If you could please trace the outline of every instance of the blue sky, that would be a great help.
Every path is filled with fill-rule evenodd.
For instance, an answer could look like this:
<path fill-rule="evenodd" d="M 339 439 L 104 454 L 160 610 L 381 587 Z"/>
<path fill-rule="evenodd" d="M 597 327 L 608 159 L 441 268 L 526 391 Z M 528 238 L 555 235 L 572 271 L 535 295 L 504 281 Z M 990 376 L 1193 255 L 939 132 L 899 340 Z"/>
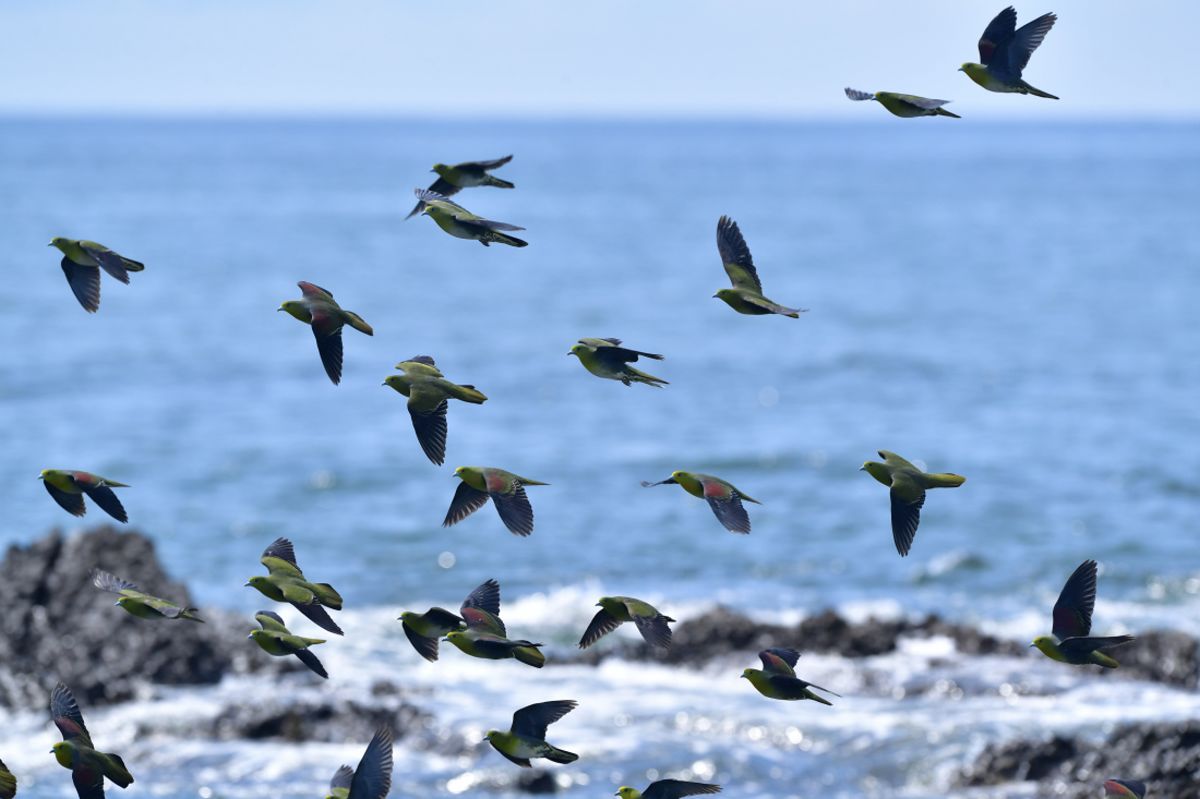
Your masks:
<path fill-rule="evenodd" d="M 443 3 L 402 0 L 108 0 L 3 0 L 0 17 L 6 41 L 0 52 L 0 113 L 247 113 L 579 116 L 845 117 L 882 112 L 846 101 L 841 87 L 901 91 L 954 100 L 960 113 L 1050 117 L 1200 117 L 1200 94 L 1177 90 L 1197 71 L 1193 61 L 1200 3 L 1102 0 L 1046 0 L 1017 5 L 1021 23 L 1051 9 L 1061 17 L 1025 74 L 1031 83 L 1065 98 L 1061 103 L 985 93 L 956 70 L 960 62 L 976 59 L 975 42 L 1004 1 L 844 0 L 817 4 L 799 0 L 601 0 L 589 3 L 566 0 Z"/>

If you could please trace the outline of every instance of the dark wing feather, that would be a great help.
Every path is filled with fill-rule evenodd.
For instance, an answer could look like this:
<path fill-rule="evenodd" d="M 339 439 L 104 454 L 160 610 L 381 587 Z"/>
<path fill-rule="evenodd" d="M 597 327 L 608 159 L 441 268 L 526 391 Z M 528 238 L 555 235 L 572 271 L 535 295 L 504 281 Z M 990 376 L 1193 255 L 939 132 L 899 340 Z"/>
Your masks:
<path fill-rule="evenodd" d="M 578 702 L 572 700 L 556 700 L 529 705 L 516 711 L 513 716 L 511 731 L 515 734 L 539 740 L 544 740 L 548 726 L 560 719 L 576 707 Z"/>
<path fill-rule="evenodd" d="M 441 627 L 453 629 L 461 625 L 463 621 L 459 616 L 447 610 L 437 607 L 433 607 L 423 615 L 425 619 L 434 623 Z"/>
<path fill-rule="evenodd" d="M 122 257 L 111 250 L 100 250 L 88 247 L 81 244 L 80 248 L 97 262 L 109 274 L 123 283 L 128 284 L 130 280 Z"/>
<path fill-rule="evenodd" d="M 59 682 L 52 691 L 50 709 L 52 720 L 61 733 L 64 741 L 78 741 L 89 748 L 93 747 L 91 740 L 83 720 L 81 712 L 73 695 L 65 685 Z"/>
<path fill-rule="evenodd" d="M 306 649 L 297 649 L 294 653 L 299 660 L 312 671 L 323 678 L 328 679 L 328 674 L 320 661 L 315 654 Z"/>
<path fill-rule="evenodd" d="M 407 638 L 417 652 L 427 661 L 434 662 L 438 660 L 438 639 L 436 638 L 422 636 L 416 632 L 406 623 L 402 622 L 402 627 Z"/>
<path fill-rule="evenodd" d="M 280 537 L 271 543 L 264 551 L 261 556 L 261 559 L 272 558 L 277 558 L 287 562 L 299 569 L 296 559 L 292 542 L 288 539 L 284 537 Z"/>
<path fill-rule="evenodd" d="M 749 534 L 751 530 L 751 524 L 747 513 L 739 497 L 735 494 L 725 499 L 713 497 L 706 498 L 714 514 L 727 530 L 734 533 Z"/>
<path fill-rule="evenodd" d="M 338 768 L 330 782 L 330 791 L 340 788 L 349 789 L 355 771 L 348 765 L 343 765 Z"/>
<path fill-rule="evenodd" d="M 595 615 L 589 624 L 580 640 L 578 645 L 580 649 L 585 649 L 591 646 L 601 638 L 617 629 L 622 622 L 614 617 L 606 610 L 601 608 Z"/>
<path fill-rule="evenodd" d="M 42 482 L 48 492 L 56 502 L 65 510 L 75 516 L 80 517 L 86 515 L 86 508 L 82 494 L 71 494 L 60 490 L 47 481 Z"/>
<path fill-rule="evenodd" d="M 73 769 L 72 778 L 79 799 L 104 799 L 105 795 L 103 785 L 104 773 L 93 766 L 90 767 L 80 764 Z"/>
<path fill-rule="evenodd" d="M 669 779 L 654 781 L 642 792 L 642 799 L 680 799 L 687 796 L 703 794 L 714 794 L 722 791 L 719 785 Z"/>
<path fill-rule="evenodd" d="M 1091 629 L 1091 620 L 1094 608 L 1097 583 L 1097 562 L 1089 559 L 1080 564 L 1066 582 L 1053 608 L 1053 634 L 1060 639 L 1088 636 Z"/>
<path fill-rule="evenodd" d="M 443 197 L 448 197 L 454 195 L 462 189 L 440 177 L 429 186 L 428 191 Z M 415 206 L 405 218 L 408 219 L 420 213 L 424 210 L 425 204 L 424 200 L 418 200 Z"/>
<path fill-rule="evenodd" d="M 639 616 L 632 613 L 634 622 L 645 641 L 652 646 L 663 648 L 669 648 L 671 644 L 672 634 L 667 617 L 660 614 L 655 616 Z"/>
<path fill-rule="evenodd" d="M 499 616 L 475 607 L 464 606 L 461 610 L 464 621 L 468 628 L 483 631 L 504 639 L 507 635 L 506 626 Z"/>
<path fill-rule="evenodd" d="M 997 51 L 1002 51 L 1013 37 L 1018 13 L 1010 6 L 1000 12 L 989 24 L 980 39 L 978 45 L 981 64 L 989 65 Z"/>
<path fill-rule="evenodd" d="M 1055 14 L 1047 13 L 1026 24 L 1016 31 L 1003 54 L 1007 63 L 1003 65 L 1005 73 L 1012 78 L 1019 78 L 1033 53 L 1041 44 L 1049 30 L 1053 27 L 1057 19 Z M 997 63 L 997 67 L 1002 65 Z"/>
<path fill-rule="evenodd" d="M 429 411 L 414 410 L 411 400 L 408 406 L 414 430 L 421 448 L 431 462 L 439 466 L 444 463 L 447 435 L 448 431 L 447 420 L 448 401 L 443 399 L 436 407 Z"/>
<path fill-rule="evenodd" d="M 917 499 L 910 502 L 899 496 L 894 488 L 890 493 L 891 505 L 891 521 L 894 543 L 899 554 L 905 557 L 909 552 L 912 544 L 920 521 L 920 512 L 926 496 L 923 490 Z"/>
<path fill-rule="evenodd" d="M 98 486 L 85 489 L 86 494 L 103 510 L 114 519 L 123 523 L 127 522 L 128 518 L 125 510 L 113 491 L 108 486 Z"/>
<path fill-rule="evenodd" d="M 306 298 L 315 299 L 333 299 L 332 293 L 327 290 L 308 281 L 299 281 L 297 284 Z"/>
<path fill-rule="evenodd" d="M 518 484 L 513 491 L 507 494 L 491 493 L 490 495 L 502 521 L 510 532 L 519 536 L 529 536 L 533 531 L 533 512 L 523 487 Z"/>
<path fill-rule="evenodd" d="M 465 162 L 455 166 L 459 169 L 468 168 L 477 168 L 486 171 L 496 169 L 512 161 L 513 155 L 510 155 L 494 160 L 471 162 Z"/>
<path fill-rule="evenodd" d="M 798 661 L 800 654 L 797 650 L 789 648 L 769 648 L 760 652 L 759 656 L 765 671 L 793 676 L 793 670 Z"/>
<path fill-rule="evenodd" d="M 61 267 L 76 298 L 83 308 L 89 312 L 97 312 L 100 301 L 100 272 L 98 267 L 81 266 L 64 257 L 61 261 Z"/>
<path fill-rule="evenodd" d="M 498 616 L 500 611 L 500 587 L 497 581 L 493 579 L 489 579 L 474 589 L 462 603 L 461 608 L 475 608 L 483 610 L 490 614 Z"/>
<path fill-rule="evenodd" d="M 336 326 L 332 331 L 322 332 L 317 323 L 317 317 L 314 313 L 312 328 L 321 361 L 329 378 L 335 385 L 340 383 L 343 364 L 343 346 L 341 325 Z"/>
<path fill-rule="evenodd" d="M 98 589 L 113 593 L 119 594 L 125 590 L 139 590 L 136 585 L 105 571 L 98 569 L 92 569 L 92 581 L 94 586 Z"/>
<path fill-rule="evenodd" d="M 329 632 L 339 635 L 344 634 L 340 627 L 334 622 L 323 606 L 315 603 L 310 604 L 290 603 L 307 618 L 316 625 Z"/>
<path fill-rule="evenodd" d="M 390 728 L 385 726 L 379 728 L 375 733 L 358 764 L 349 790 L 348 799 L 382 799 L 390 792 L 393 767 L 393 737 Z"/>
<path fill-rule="evenodd" d="M 762 287 L 748 247 L 736 222 L 725 215 L 719 218 L 717 230 L 717 241 L 720 257 L 733 286 L 737 288 L 749 288 L 761 294 Z"/>
<path fill-rule="evenodd" d="M 448 527 L 458 523 L 481 508 L 487 502 L 488 494 L 475 489 L 464 482 L 459 483 L 442 525 L 444 527 Z"/>

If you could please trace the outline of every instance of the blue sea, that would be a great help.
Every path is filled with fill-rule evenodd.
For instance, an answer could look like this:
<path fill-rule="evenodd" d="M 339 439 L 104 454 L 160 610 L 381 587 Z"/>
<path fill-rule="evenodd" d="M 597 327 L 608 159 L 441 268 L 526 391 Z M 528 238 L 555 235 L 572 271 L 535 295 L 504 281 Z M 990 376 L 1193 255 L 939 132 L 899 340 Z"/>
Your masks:
<path fill-rule="evenodd" d="M 766 701 L 737 677 L 755 653 L 692 670 L 610 659 L 597 668 L 552 662 L 571 650 L 602 594 L 638 595 L 682 621 L 722 604 L 763 620 L 793 622 L 831 607 L 852 618 L 940 615 L 1019 641 L 1049 630 L 1049 610 L 1066 577 L 1085 558 L 1101 561 L 1097 633 L 1173 628 L 1200 635 L 1200 415 L 1200 345 L 1195 318 L 1200 289 L 1200 125 L 899 120 L 866 123 L 368 120 L 98 120 L 0 120 L 0 343 L 0 426 L 5 432 L 5 546 L 85 524 L 59 510 L 35 479 L 41 468 L 82 468 L 131 484 L 119 492 L 133 527 L 152 535 L 170 572 L 189 583 L 199 604 L 251 615 L 264 600 L 243 584 L 272 538 L 290 536 L 307 574 L 341 589 L 346 636 L 321 647 L 331 681 L 237 677 L 211 688 L 160 690 L 139 703 L 86 711 L 90 728 L 128 761 L 139 781 L 120 797 L 319 797 L 337 764 L 357 761 L 365 740 L 336 745 L 134 737 L 141 719 L 194 716 L 271 691 L 363 697 L 381 677 L 398 682 L 450 732 L 476 740 L 524 703 L 570 697 L 581 707 L 551 729 L 551 740 L 582 758 L 556 770 L 566 797 L 600 796 L 660 774 L 721 782 L 728 797 L 940 797 L 986 742 L 1200 714 L 1200 696 L 1154 683 L 1109 680 L 1039 658 L 961 657 L 948 639 L 913 640 L 891 655 L 853 661 L 815 652 L 802 659 L 800 675 L 845 695 L 834 707 Z M 454 605 L 487 577 L 500 580 L 509 630 L 546 643 L 551 663 L 542 671 L 445 652 L 436 665 L 420 660 L 394 620 L 400 610 Z M 403 221 L 433 164 L 514 155 L 498 173 L 517 189 L 469 188 L 456 199 L 477 214 L 526 227 L 527 248 L 486 247 L 443 234 L 428 217 Z M 447 466 L 433 467 L 418 448 L 402 396 L 381 385 L 396 361 L 431 354 L 448 378 L 486 392 L 486 405 L 451 404 Z M 500 796 L 516 768 L 485 748 L 455 758 L 399 744 L 394 796 Z M 537 523 L 530 539 L 508 535 L 490 506 L 451 529 L 440 527 L 461 465 L 497 466 L 551 484 L 528 489 Z M 882 448 L 968 479 L 962 488 L 929 492 L 911 556 L 901 559 L 892 545 L 887 490 L 857 468 Z M 275 310 L 304 279 L 325 287 L 376 329 L 371 339 L 347 328 L 343 384 L 325 378 L 309 329 Z M 739 221 L 770 298 L 810 310 L 799 319 L 741 316 L 711 296 L 727 284 L 714 243 L 720 214 Z M 47 244 L 54 235 L 94 239 L 146 264 L 127 287 L 104 275 L 99 314 L 78 307 Z M 40 714 L 1 715 L 0 749 L 30 798 L 74 796 L 69 780 L 45 752 L 55 735 Z M 614 336 L 667 358 L 646 368 L 671 382 L 661 390 L 596 379 L 565 353 L 582 336 Z M 751 536 L 725 533 L 704 503 L 671 486 L 641 488 L 678 468 L 720 475 L 756 499 Z M 967 691 L 917 690 L 942 680 Z"/>

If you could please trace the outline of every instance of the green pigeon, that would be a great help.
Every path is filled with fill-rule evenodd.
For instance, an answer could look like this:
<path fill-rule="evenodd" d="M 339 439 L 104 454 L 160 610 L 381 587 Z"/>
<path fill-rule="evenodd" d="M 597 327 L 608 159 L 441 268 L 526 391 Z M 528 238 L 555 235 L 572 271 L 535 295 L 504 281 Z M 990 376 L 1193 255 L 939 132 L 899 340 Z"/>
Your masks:
<path fill-rule="evenodd" d="M 927 489 L 944 487 L 951 488 L 961 486 L 966 480 L 960 475 L 949 473 L 926 473 L 908 461 L 889 451 L 881 450 L 877 452 L 884 462 L 866 461 L 859 470 L 865 471 L 879 482 L 890 487 L 891 522 L 895 546 L 901 557 L 908 555 L 920 521 L 920 512 L 924 502 Z"/>
<path fill-rule="evenodd" d="M 702 794 L 718 794 L 721 790 L 720 785 L 669 779 L 664 779 L 651 782 L 643 792 L 629 786 L 621 786 L 613 795 L 625 799 L 679 799 L 683 797 Z"/>
<path fill-rule="evenodd" d="M 47 491 L 62 508 L 76 517 L 82 517 L 87 513 L 83 497 L 84 493 L 110 516 L 120 522 L 126 523 L 128 518 L 125 510 L 113 491 L 112 487 L 129 487 L 128 485 L 84 471 L 74 470 L 44 469 L 39 476 Z"/>
<path fill-rule="evenodd" d="M 447 434 L 447 419 L 448 399 L 452 398 L 474 404 L 483 404 L 488 398 L 472 385 L 459 385 L 445 379 L 431 356 L 419 355 L 397 364 L 395 368 L 401 370 L 402 374 L 388 376 L 383 383 L 408 398 L 407 406 L 419 444 L 430 461 L 439 466 L 444 463 Z"/>
<path fill-rule="evenodd" d="M 50 709 L 52 720 L 62 735 L 63 741 L 53 745 L 51 751 L 60 765 L 71 770 L 73 783 L 80 799 L 104 799 L 104 781 L 106 777 L 121 788 L 127 788 L 134 780 L 121 758 L 116 754 L 97 751 L 85 726 L 78 704 L 69 689 L 60 682 L 54 688 L 51 697 Z"/>
<path fill-rule="evenodd" d="M 1123 797 L 1127 799 L 1144 799 L 1146 792 L 1146 786 L 1144 782 L 1131 780 L 1126 780 L 1110 779 L 1105 782 L 1103 786 L 1106 792 L 1106 796 L 1110 796 Z"/>
<path fill-rule="evenodd" d="M 643 383 L 653 387 L 661 387 L 669 382 L 631 367 L 629 363 L 637 361 L 641 357 L 657 360 L 662 360 L 664 356 L 621 347 L 622 341 L 616 338 L 582 338 L 569 350 L 568 355 L 575 355 L 587 370 L 598 377 L 620 381 L 627 386 L 637 383 Z"/>
<path fill-rule="evenodd" d="M 309 647 L 325 643 L 325 639 L 309 638 L 292 634 L 288 629 L 279 615 L 271 611 L 261 610 L 255 614 L 255 619 L 261 628 L 251 632 L 247 637 L 255 642 L 262 649 L 270 655 L 279 656 L 295 655 L 305 666 L 318 675 L 327 679 L 328 675 L 321 662 L 312 652 L 308 651 Z"/>
<path fill-rule="evenodd" d="M 17 785 L 17 780 L 4 763 L 0 760 L 0 799 L 12 799 L 16 795 Z"/>
<path fill-rule="evenodd" d="M 560 764 L 571 763 L 578 759 L 578 755 L 553 746 L 545 741 L 547 727 L 560 719 L 576 707 L 578 702 L 572 700 L 556 700 L 529 705 L 514 712 L 510 731 L 488 730 L 485 739 L 504 757 L 522 767 L 531 767 L 530 758 L 545 758 Z"/>
<path fill-rule="evenodd" d="M 466 624 L 460 616 L 440 607 L 434 607 L 422 614 L 404 610 L 399 618 L 406 636 L 416 651 L 428 661 L 433 662 L 438 659 L 438 640 L 452 631 L 466 630 Z M 462 603 L 461 609 L 477 608 L 495 616 L 499 615 L 500 597 L 499 584 L 493 579 L 489 579 L 476 588 Z"/>
<path fill-rule="evenodd" d="M 292 541 L 282 537 L 272 542 L 263 552 L 260 562 L 268 569 L 269 575 L 251 577 L 245 585 L 253 587 L 273 601 L 290 603 L 316 625 L 329 632 L 342 635 L 342 631 L 323 608 L 342 610 L 342 597 L 330 584 L 309 582 L 297 564 Z"/>
<path fill-rule="evenodd" d="M 311 326 L 322 363 L 329 378 L 335 385 L 340 382 L 343 362 L 342 328 L 347 325 L 369 336 L 373 336 L 373 328 L 355 313 L 342 309 L 327 290 L 306 281 L 299 281 L 298 285 L 302 292 L 303 298 L 283 302 L 277 310 L 286 312 L 293 317 Z"/>
<path fill-rule="evenodd" d="M 435 164 L 431 170 L 440 176 L 427 190 L 445 197 L 452 196 L 464 188 L 487 186 L 509 189 L 515 188 L 513 183 L 492 176 L 489 172 L 506 164 L 512 160 L 513 156 L 509 155 L 492 161 L 464 162 L 452 166 L 440 163 Z M 424 202 L 419 201 L 405 219 L 409 219 L 424 210 Z"/>
<path fill-rule="evenodd" d="M 624 622 L 634 622 L 645 641 L 652 646 L 665 649 L 670 647 L 672 634 L 668 624 L 676 620 L 662 614 L 655 608 L 647 603 L 632 597 L 617 596 L 609 597 L 600 597 L 597 605 L 601 608 L 592 619 L 578 644 L 580 649 L 586 649 L 598 641 L 602 637 L 615 630 Z"/>
<path fill-rule="evenodd" d="M 730 483 L 720 478 L 710 475 L 674 470 L 669 478 L 656 482 L 642 481 L 643 488 L 667 484 L 679 484 L 687 493 L 706 500 L 716 517 L 729 532 L 747 534 L 751 533 L 751 523 L 742 501 L 758 504 L 763 504 L 742 492 Z"/>
<path fill-rule="evenodd" d="M 795 677 L 794 667 L 800 656 L 796 650 L 787 648 L 769 648 L 758 653 L 764 667 L 760 669 L 747 668 L 743 670 L 742 677 L 749 680 L 753 687 L 761 694 L 769 698 L 781 700 L 812 700 L 828 706 L 833 704 L 810 689 L 816 689 L 840 698 L 839 694 Z"/>
<path fill-rule="evenodd" d="M 443 527 L 453 526 L 481 508 L 490 496 L 502 521 L 510 532 L 519 536 L 529 536 L 533 531 L 533 512 L 523 486 L 548 484 L 519 476 L 499 468 L 487 467 L 464 467 L 455 468 L 454 474 L 463 482 L 457 488 L 443 523 Z"/>
<path fill-rule="evenodd" d="M 1043 98 L 1060 99 L 1030 85 L 1022 79 L 1022 74 L 1032 54 L 1038 47 L 1057 20 L 1056 14 L 1046 13 L 1016 30 L 1017 12 L 1010 6 L 999 13 L 986 28 L 978 44 L 981 63 L 965 62 L 959 69 L 975 82 L 991 92 L 1030 94 Z"/>
<path fill-rule="evenodd" d="M 442 230 L 458 238 L 475 240 L 486 246 L 496 242 L 516 247 L 526 247 L 528 242 L 508 235 L 502 231 L 519 231 L 525 228 L 509 224 L 485 219 L 470 212 L 438 193 L 416 188 L 415 193 L 419 201 L 424 204 L 422 213 L 431 217 Z"/>
<path fill-rule="evenodd" d="M 143 619 L 184 619 L 203 623 L 203 619 L 197 617 L 198 608 L 184 607 L 152 595 L 141 592 L 136 585 L 99 569 L 93 569 L 92 574 L 93 585 L 97 588 L 120 596 L 116 604 L 132 615 Z"/>
<path fill-rule="evenodd" d="M 1052 635 L 1035 637 L 1031 645 L 1053 660 L 1075 665 L 1095 664 L 1109 669 L 1116 669 L 1120 664 L 1104 652 L 1135 640 L 1133 635 L 1122 635 L 1107 637 L 1090 637 L 1091 623 L 1097 588 L 1097 564 L 1095 560 L 1086 560 L 1074 571 L 1065 584 L 1053 609 Z"/>
<path fill-rule="evenodd" d="M 748 247 L 736 222 L 726 216 L 720 216 L 717 228 L 717 245 L 724 268 L 732 284 L 732 288 L 718 290 L 713 296 L 723 301 L 738 313 L 750 315 L 781 314 L 795 319 L 806 310 L 786 307 L 778 304 L 763 295 L 762 286 Z"/>
<path fill-rule="evenodd" d="M 54 237 L 49 244 L 63 252 L 61 267 L 76 298 L 87 312 L 97 312 L 100 301 L 100 269 L 102 268 L 113 277 L 126 284 L 130 282 L 128 272 L 139 272 L 145 269 L 144 264 L 122 256 L 101 244 L 91 241 Z"/>
<path fill-rule="evenodd" d="M 329 792 L 326 799 L 384 799 L 390 791 L 393 768 L 393 736 L 389 727 L 383 725 L 374 734 L 356 768 L 345 765 L 339 767 L 331 781 Z"/>
<path fill-rule="evenodd" d="M 512 658 L 536 668 L 543 668 L 546 659 L 539 649 L 543 644 L 524 640 L 508 639 L 505 625 L 499 616 L 499 587 L 497 583 L 494 597 L 485 591 L 481 598 L 468 597 L 469 604 L 465 603 L 460 609 L 465 628 L 452 630 L 446 634 L 446 640 L 468 655 L 479 658 L 496 660 Z"/>
<path fill-rule="evenodd" d="M 843 90 L 848 98 L 855 101 L 877 100 L 886 110 L 896 116 L 906 118 L 926 116 L 944 116 L 959 119 L 959 115 L 949 112 L 942 107 L 951 101 L 891 92 L 865 92 L 847 87 Z"/>

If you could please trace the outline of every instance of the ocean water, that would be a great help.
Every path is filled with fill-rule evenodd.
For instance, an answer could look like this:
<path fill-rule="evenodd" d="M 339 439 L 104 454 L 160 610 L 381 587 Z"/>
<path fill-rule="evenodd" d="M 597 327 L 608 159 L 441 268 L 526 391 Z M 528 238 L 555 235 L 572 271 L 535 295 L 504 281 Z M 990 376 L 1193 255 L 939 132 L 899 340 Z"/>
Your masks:
<path fill-rule="evenodd" d="M 573 696 L 582 705 L 550 731 L 582 759 L 557 771 L 569 796 L 604 795 L 657 773 L 721 781 L 728 796 L 937 796 L 986 741 L 1128 720 L 1195 717 L 1200 697 L 1155 684 L 1112 682 L 1041 659 L 962 658 L 938 638 L 866 662 L 809 654 L 800 674 L 845 695 L 834 708 L 765 701 L 736 678 L 754 655 L 692 671 L 623 661 L 533 670 L 446 654 L 437 665 L 420 661 L 393 620 L 400 608 L 451 607 L 486 577 L 501 581 L 510 630 L 568 652 L 603 593 L 639 595 L 681 621 L 722 603 L 763 619 L 795 620 L 830 607 L 852 616 L 939 614 L 1022 640 L 1049 627 L 1049 609 L 1069 572 L 1086 557 L 1103 564 L 1094 626 L 1101 633 L 1171 627 L 1200 635 L 1199 460 L 1200 343 L 1194 319 L 1200 288 L 1200 126 L 1185 124 L 884 121 L 865 123 L 2 120 L 0 124 L 0 243 L 7 279 L 0 284 L 0 420 L 6 433 L 4 544 L 31 541 L 53 526 L 79 528 L 34 481 L 40 468 L 83 468 L 132 484 L 119 492 L 134 526 L 153 536 L 170 571 L 189 582 L 199 603 L 250 614 L 264 603 L 244 582 L 273 537 L 290 536 L 308 576 L 339 586 L 347 635 L 322 647 L 330 684 L 288 677 L 286 691 L 361 696 L 382 676 L 411 689 L 447 733 L 477 739 L 524 703 Z M 356 762 L 365 741 L 338 746 L 204 741 L 133 733 L 164 714 L 197 717 L 271 687 L 243 677 L 210 689 L 159 692 L 143 702 L 85 713 L 135 770 L 134 796 L 316 796 L 340 761 Z M 403 220 L 432 163 L 495 157 L 516 153 L 500 172 L 517 190 L 470 189 L 458 198 L 471 211 L 526 227 L 523 250 L 451 239 L 426 218 Z M 450 379 L 476 385 L 490 397 L 484 406 L 451 405 L 447 466 L 437 469 L 419 452 L 402 397 L 380 384 L 397 360 L 430 353 Z M 857 468 L 880 447 L 969 479 L 961 489 L 930 492 L 912 554 L 901 560 L 891 544 L 887 491 Z M 449 530 L 439 526 L 455 487 L 454 465 L 495 465 L 552 484 L 528 489 L 537 527 L 528 540 L 509 536 L 490 507 Z M 517 769 L 487 750 L 449 759 L 399 742 L 395 794 L 491 796 Z M 322 285 L 376 328 L 372 339 L 347 329 L 343 384 L 326 380 L 309 330 L 275 309 L 303 279 Z M 739 316 L 710 296 L 726 283 L 713 240 L 719 214 L 739 221 L 771 298 L 811 310 L 799 319 Z M 77 305 L 46 242 L 55 235 L 95 239 L 148 265 L 127 287 L 103 277 L 101 312 L 90 316 Z M 72 796 L 71 784 L 44 751 L 55 738 L 42 717 L 7 716 L 0 751 L 24 775 L 23 797 Z M 667 358 L 648 369 L 671 382 L 663 391 L 595 379 L 565 353 L 579 336 L 615 336 Z M 640 488 L 677 468 L 720 474 L 757 499 L 750 537 L 725 533 L 704 503 L 671 486 Z"/>

